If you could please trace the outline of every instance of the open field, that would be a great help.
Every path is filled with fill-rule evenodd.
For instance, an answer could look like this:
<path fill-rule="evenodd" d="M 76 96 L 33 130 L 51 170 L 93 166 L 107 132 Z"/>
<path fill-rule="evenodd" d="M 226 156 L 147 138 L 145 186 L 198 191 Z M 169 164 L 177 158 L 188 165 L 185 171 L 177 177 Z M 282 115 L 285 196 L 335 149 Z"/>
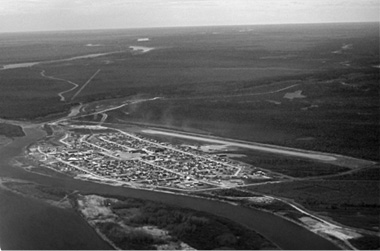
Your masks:
<path fill-rule="evenodd" d="M 246 156 L 238 158 L 237 159 L 245 163 L 247 163 L 257 167 L 273 171 L 274 172 L 280 173 L 294 177 L 309 177 L 336 174 L 350 170 L 349 168 L 341 167 L 326 163 L 319 163 L 298 158 L 294 158 L 281 156 L 278 155 L 274 156 L 271 154 L 259 152 L 237 152 L 242 153 Z"/>

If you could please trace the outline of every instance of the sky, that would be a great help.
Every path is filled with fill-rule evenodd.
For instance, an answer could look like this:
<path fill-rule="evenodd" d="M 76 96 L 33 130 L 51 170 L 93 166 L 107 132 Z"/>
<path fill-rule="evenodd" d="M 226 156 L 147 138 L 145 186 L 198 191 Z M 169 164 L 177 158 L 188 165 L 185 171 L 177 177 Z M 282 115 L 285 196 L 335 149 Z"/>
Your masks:
<path fill-rule="evenodd" d="M 107 29 L 153 27 L 225 25 L 272 24 L 299 23 L 361 22 L 379 22 L 380 0 L 0 0 L 0 32 L 38 31 L 57 30 Z"/>

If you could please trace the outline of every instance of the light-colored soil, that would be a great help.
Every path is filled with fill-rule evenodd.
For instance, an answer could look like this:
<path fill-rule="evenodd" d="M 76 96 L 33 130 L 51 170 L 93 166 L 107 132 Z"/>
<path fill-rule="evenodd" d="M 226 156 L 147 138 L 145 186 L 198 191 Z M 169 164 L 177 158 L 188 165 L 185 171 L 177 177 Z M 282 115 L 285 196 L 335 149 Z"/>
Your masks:
<path fill-rule="evenodd" d="M 110 208 L 106 206 L 106 200 L 102 197 L 95 195 L 87 195 L 89 196 L 84 196 L 79 199 L 78 202 L 79 209 L 84 216 L 88 219 L 95 219 L 99 217 L 107 216 L 108 217 L 113 217 L 111 216 L 117 217 L 115 216 Z M 110 199 L 109 201 L 116 201 L 111 199 Z"/>
<path fill-rule="evenodd" d="M 132 52 L 137 53 L 146 53 L 150 51 L 156 49 L 152 47 L 138 46 L 131 46 L 128 48 L 132 49 Z"/>
<path fill-rule="evenodd" d="M 290 93 L 286 93 L 284 96 L 285 99 L 294 100 L 292 99 L 297 99 L 306 98 L 306 96 L 304 95 L 302 95 L 302 90 L 297 90 L 297 91 Z"/>
<path fill-rule="evenodd" d="M 234 150 L 230 148 L 232 147 L 228 145 L 227 145 L 204 145 L 200 147 L 200 150 L 204 152 L 210 152 L 221 151 Z"/>
<path fill-rule="evenodd" d="M 274 198 L 265 196 L 261 196 L 263 197 L 250 197 L 248 200 L 255 203 L 260 204 L 270 204 L 274 202 L 275 200 Z"/>
<path fill-rule="evenodd" d="M 142 154 L 136 153 L 120 152 L 119 151 L 119 155 L 121 159 L 128 160 L 139 159 L 141 155 Z"/>
<path fill-rule="evenodd" d="M 361 237 L 361 235 L 356 232 L 350 230 L 345 228 L 342 228 L 338 226 L 330 224 L 327 224 L 323 222 L 315 220 L 315 219 L 308 217 L 302 217 L 298 219 L 300 220 L 306 225 L 307 225 L 310 230 L 317 233 L 321 233 L 330 235 L 335 237 L 341 240 L 346 240 Z"/>
<path fill-rule="evenodd" d="M 171 237 L 168 232 L 168 231 L 160 229 L 155 226 L 147 226 L 133 227 L 125 224 L 123 220 L 133 217 L 140 214 L 140 210 L 137 208 L 120 209 L 123 211 L 121 212 L 119 211 L 117 216 L 110 208 L 110 203 L 115 203 L 119 201 L 116 199 L 105 198 L 97 195 L 88 195 L 84 196 L 80 196 L 78 199 L 78 209 L 83 215 L 90 225 L 95 228 L 96 232 L 104 239 L 108 242 L 114 247 L 116 247 L 110 240 L 110 238 L 103 233 L 96 227 L 96 223 L 100 223 L 111 222 L 116 224 L 120 226 L 127 235 L 129 232 L 137 230 L 142 231 L 167 243 L 156 246 L 158 250 L 195 250 L 185 243 L 178 241 L 171 241 Z M 118 216 L 120 212 L 123 216 Z"/>
<path fill-rule="evenodd" d="M 331 156 L 331 154 L 315 152 L 298 149 L 258 143 L 248 143 L 238 142 L 231 140 L 225 139 L 221 139 L 207 138 L 203 136 L 196 136 L 183 134 L 175 132 L 160 131 L 155 129 L 145 129 L 141 132 L 149 134 L 156 134 L 182 138 L 211 143 L 219 144 L 221 145 L 216 145 L 218 148 L 227 146 L 234 147 L 244 148 L 269 152 L 274 153 L 287 155 L 306 158 L 334 163 L 338 158 Z"/>

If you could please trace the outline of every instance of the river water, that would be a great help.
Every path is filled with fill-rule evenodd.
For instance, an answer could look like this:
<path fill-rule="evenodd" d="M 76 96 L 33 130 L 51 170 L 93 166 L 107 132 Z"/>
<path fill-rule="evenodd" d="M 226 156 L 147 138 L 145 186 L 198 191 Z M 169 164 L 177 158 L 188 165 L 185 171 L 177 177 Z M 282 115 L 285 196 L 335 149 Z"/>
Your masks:
<path fill-rule="evenodd" d="M 104 56 L 117 53 L 121 53 L 123 51 L 112 51 L 114 52 L 98 53 L 94 54 L 90 54 L 79 56 L 69 58 L 61 59 L 46 61 L 32 62 L 16 63 L 12 64 L 8 64 L 1 66 L 0 70 L 5 70 L 21 68 L 25 68 L 34 66 L 40 64 L 46 64 L 63 62 L 68 61 L 76 60 L 81 59 L 94 58 L 102 56 Z"/>
<path fill-rule="evenodd" d="M 323 238 L 293 223 L 275 215 L 261 211 L 237 206 L 222 202 L 171 194 L 113 186 L 78 180 L 67 177 L 49 177 L 25 171 L 21 168 L 9 165 L 10 159 L 22 153 L 26 146 L 44 136 L 44 132 L 37 128 L 24 128 L 26 136 L 18 139 L 0 150 L 0 176 L 28 180 L 39 184 L 77 190 L 83 193 L 95 193 L 105 195 L 119 195 L 155 201 L 177 206 L 206 212 L 224 217 L 246 226 L 260 233 L 283 249 L 317 249 L 321 250 L 338 249 L 335 245 Z M 20 196 L 0 189 L 0 245 L 2 249 L 109 249 L 108 244 L 101 240 L 82 218 L 72 210 L 56 208 L 44 202 Z"/>

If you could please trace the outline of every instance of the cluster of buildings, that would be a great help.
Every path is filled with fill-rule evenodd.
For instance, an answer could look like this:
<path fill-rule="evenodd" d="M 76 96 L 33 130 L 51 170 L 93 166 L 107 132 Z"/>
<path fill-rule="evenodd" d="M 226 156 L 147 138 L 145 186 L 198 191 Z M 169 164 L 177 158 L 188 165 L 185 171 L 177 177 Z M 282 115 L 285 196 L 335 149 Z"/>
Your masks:
<path fill-rule="evenodd" d="M 61 144 L 56 146 L 46 143 L 35 146 L 30 149 L 31 154 L 43 161 L 56 170 L 74 175 L 85 174 L 101 179 L 118 181 L 135 186 L 193 190 L 217 187 L 230 187 L 244 184 L 244 178 L 247 178 L 246 165 L 214 154 L 205 153 L 190 146 L 176 146 L 129 133 L 119 132 L 92 134 L 80 134 L 68 131 L 64 138 L 60 140 Z"/>

